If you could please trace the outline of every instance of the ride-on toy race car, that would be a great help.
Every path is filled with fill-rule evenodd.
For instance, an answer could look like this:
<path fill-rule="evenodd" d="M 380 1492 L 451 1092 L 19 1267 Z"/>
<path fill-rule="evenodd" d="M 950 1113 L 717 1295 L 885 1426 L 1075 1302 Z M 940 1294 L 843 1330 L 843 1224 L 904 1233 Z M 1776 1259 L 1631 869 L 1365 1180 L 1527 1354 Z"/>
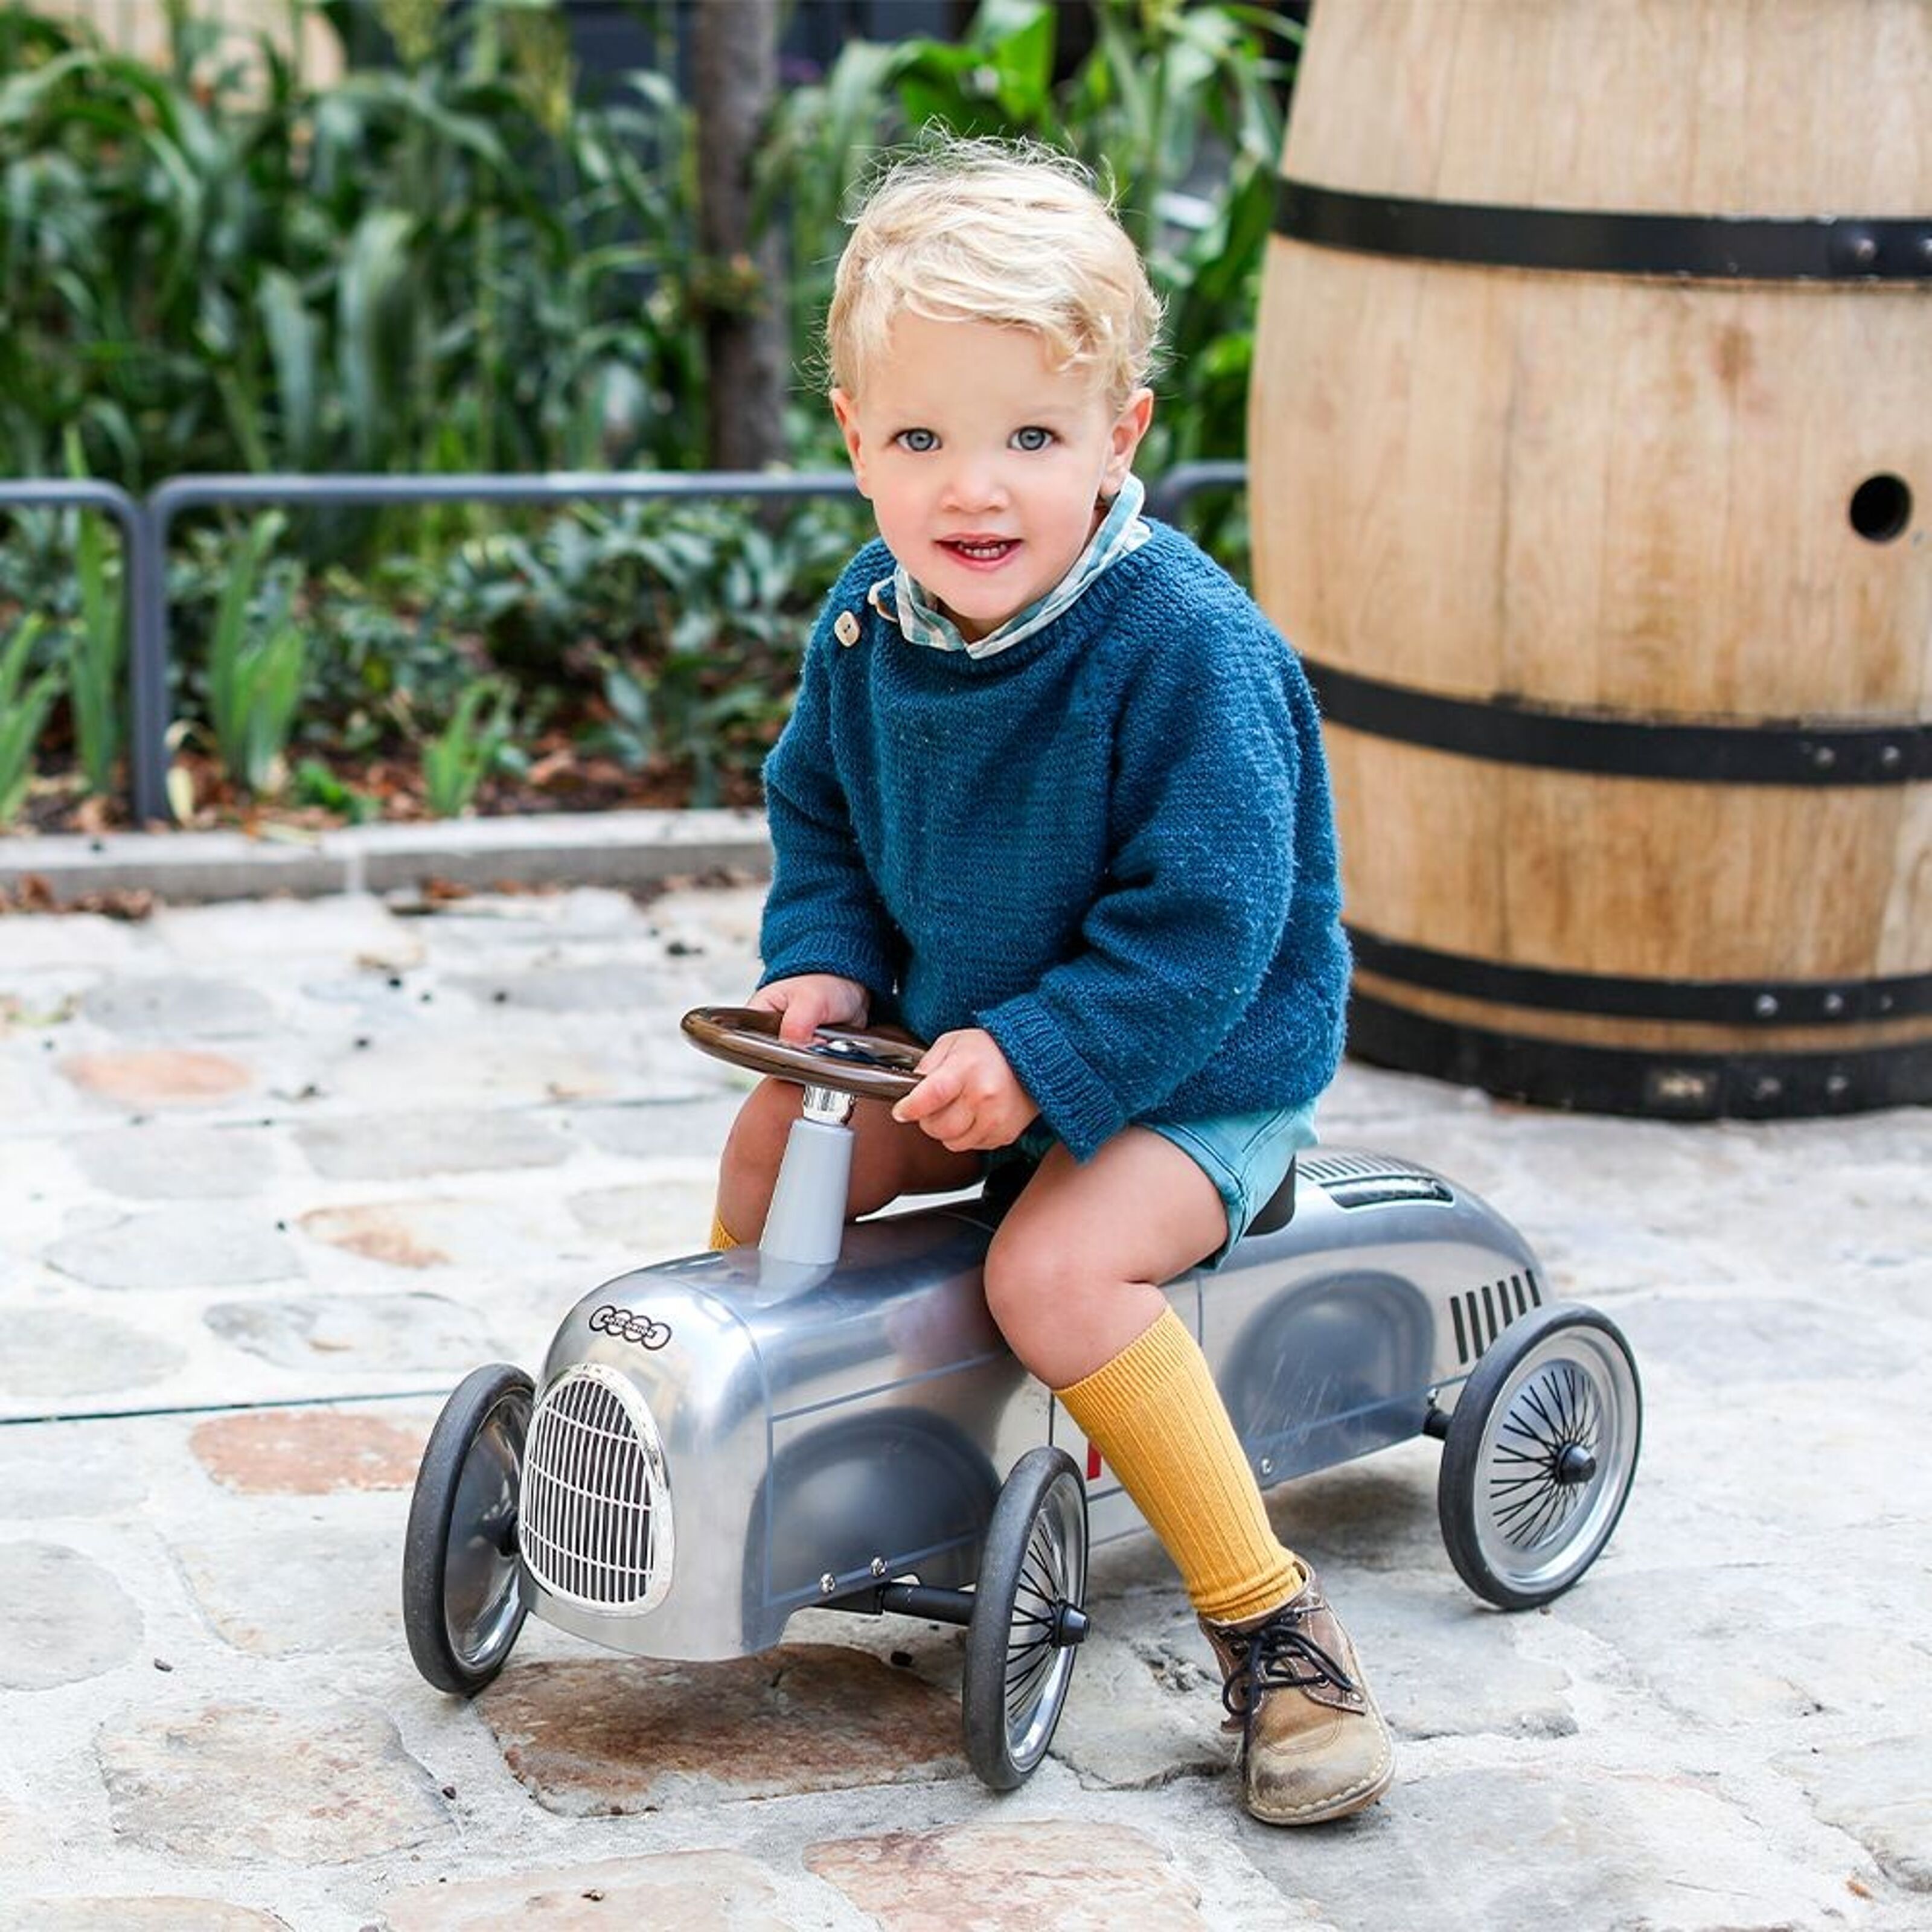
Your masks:
<path fill-rule="evenodd" d="M 1003 1205 L 995 1179 L 982 1196 L 842 1226 L 854 1096 L 897 1100 L 914 1085 L 917 1049 L 878 1034 L 824 1028 L 808 1046 L 780 1042 L 770 1013 L 710 1007 L 686 1016 L 686 1033 L 707 1052 L 806 1088 L 760 1246 L 664 1262 L 621 1275 L 583 1298 L 557 1329 L 538 1382 L 506 1364 L 478 1367 L 452 1394 L 428 1441 L 412 1502 L 404 1568 L 404 1626 L 422 1674 L 441 1690 L 473 1695 L 502 1670 L 527 1613 L 617 1652 L 668 1660 L 730 1659 L 772 1646 L 800 1609 L 902 1613 L 965 1627 L 963 1724 L 969 1761 L 994 1789 L 1019 1784 L 1046 1754 L 1083 1635 L 1088 1547 L 1143 1526 L 1139 1514 L 1064 1410 L 1007 1351 L 984 1304 L 980 1267 Z M 1506 1220 L 1447 1179 L 1401 1159 L 1324 1148 L 1304 1156 L 1221 1269 L 1168 1283 L 1168 1300 L 1197 1335 L 1263 1487 L 1424 1434 L 1442 1439 L 1438 1515 L 1450 1562 L 1478 1595 L 1511 1609 L 1543 1604 L 1576 1582 L 1612 1534 L 1639 1454 L 1642 1396 L 1631 1352 L 1615 1324 L 1589 1307 L 1552 1300 L 1538 1260 Z"/>

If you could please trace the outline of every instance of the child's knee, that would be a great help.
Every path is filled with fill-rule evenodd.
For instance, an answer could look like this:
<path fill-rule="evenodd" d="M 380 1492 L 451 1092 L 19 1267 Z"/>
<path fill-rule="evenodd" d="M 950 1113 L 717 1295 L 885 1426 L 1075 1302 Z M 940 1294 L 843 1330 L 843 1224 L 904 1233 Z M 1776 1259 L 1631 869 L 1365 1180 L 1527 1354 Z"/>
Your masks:
<path fill-rule="evenodd" d="M 1056 1306 L 1064 1309 L 1077 1287 L 1075 1264 L 1066 1244 L 1052 1237 L 1050 1229 L 1007 1223 L 997 1232 L 988 1250 L 984 1268 L 984 1290 L 989 1310 L 1009 1344 L 1024 1361 L 1034 1335 Z"/>

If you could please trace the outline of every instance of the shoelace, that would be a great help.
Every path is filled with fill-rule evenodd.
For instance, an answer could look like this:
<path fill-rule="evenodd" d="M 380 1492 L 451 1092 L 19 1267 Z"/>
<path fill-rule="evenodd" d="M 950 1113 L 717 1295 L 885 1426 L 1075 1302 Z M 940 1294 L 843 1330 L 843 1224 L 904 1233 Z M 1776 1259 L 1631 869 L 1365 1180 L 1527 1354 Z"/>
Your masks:
<path fill-rule="evenodd" d="M 1283 1615 L 1247 1635 L 1235 1670 L 1223 1686 L 1223 1703 L 1230 1714 L 1251 1724 L 1260 1692 L 1264 1689 L 1304 1688 L 1328 1683 L 1345 1694 L 1358 1694 L 1358 1688 L 1333 1655 L 1301 1628 L 1298 1616 Z"/>

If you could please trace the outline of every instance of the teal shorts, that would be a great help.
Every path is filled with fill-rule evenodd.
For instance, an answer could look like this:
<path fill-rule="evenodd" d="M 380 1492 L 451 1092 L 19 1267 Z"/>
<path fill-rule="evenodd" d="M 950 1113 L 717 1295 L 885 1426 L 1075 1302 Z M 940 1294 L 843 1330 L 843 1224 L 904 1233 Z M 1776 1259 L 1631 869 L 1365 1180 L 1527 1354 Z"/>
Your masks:
<path fill-rule="evenodd" d="M 1227 1240 L 1200 1265 L 1217 1268 L 1280 1186 L 1298 1151 L 1316 1143 L 1315 1102 L 1304 1106 L 1184 1122 L 1148 1120 L 1135 1124 L 1170 1141 L 1200 1167 L 1215 1186 L 1226 1208 L 1228 1228 Z M 1036 1164 L 1057 1142 L 1057 1138 L 1043 1123 L 1035 1123 L 1012 1148 L 992 1156 L 994 1162 L 1016 1154 Z"/>

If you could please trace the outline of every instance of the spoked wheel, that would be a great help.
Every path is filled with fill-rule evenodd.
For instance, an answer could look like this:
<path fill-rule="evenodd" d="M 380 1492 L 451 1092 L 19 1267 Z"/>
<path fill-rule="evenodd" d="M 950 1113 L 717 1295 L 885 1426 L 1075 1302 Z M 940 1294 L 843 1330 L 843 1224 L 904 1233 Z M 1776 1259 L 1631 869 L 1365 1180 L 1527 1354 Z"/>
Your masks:
<path fill-rule="evenodd" d="M 1624 1508 L 1635 1471 L 1641 1434 L 1641 1391 L 1630 1349 L 1615 1323 L 1592 1309 L 1557 1304 L 1538 1310 L 1504 1330 L 1471 1373 L 1451 1417 L 1438 1478 L 1438 1513 L 1444 1543 L 1456 1569 L 1475 1594 L 1503 1608 L 1525 1608 L 1548 1601 L 1577 1582 L 1607 1542 Z"/>
<path fill-rule="evenodd" d="M 1042 1446 L 1019 1459 L 1000 1490 L 989 1521 L 967 1638 L 962 1696 L 965 1750 L 974 1770 L 992 1790 L 1011 1790 L 1027 1779 L 1044 1756 L 1060 1715 L 1078 1646 L 1088 1628 L 1083 1610 L 1088 1546 L 1085 1490 L 1076 1466 L 1063 1450 Z"/>
<path fill-rule="evenodd" d="M 473 1370 L 454 1390 L 431 1432 L 418 1473 L 408 1520 L 403 1574 L 404 1622 L 412 1655 L 423 1677 L 440 1690 L 467 1696 L 482 1690 L 502 1670 L 527 1614 L 518 1576 L 516 1532 L 525 1444 L 532 1412 L 532 1383 L 528 1374 L 499 1363 Z"/>

